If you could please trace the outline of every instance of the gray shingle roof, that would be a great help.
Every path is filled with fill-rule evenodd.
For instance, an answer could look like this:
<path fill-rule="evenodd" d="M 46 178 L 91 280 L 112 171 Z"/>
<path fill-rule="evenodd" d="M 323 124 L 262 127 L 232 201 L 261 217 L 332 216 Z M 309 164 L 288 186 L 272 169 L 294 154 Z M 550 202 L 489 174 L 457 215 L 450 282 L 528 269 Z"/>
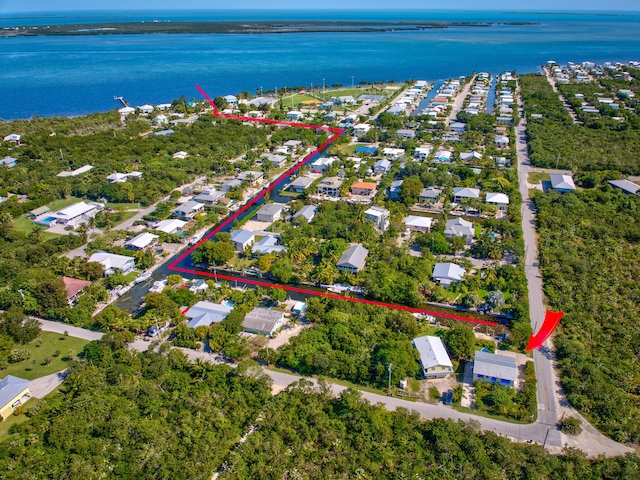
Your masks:
<path fill-rule="evenodd" d="M 337 263 L 337 266 L 342 266 L 351 267 L 359 269 L 363 267 L 367 254 L 368 256 L 368 250 L 362 246 L 358 244 L 348 247 L 342 255 Z"/>

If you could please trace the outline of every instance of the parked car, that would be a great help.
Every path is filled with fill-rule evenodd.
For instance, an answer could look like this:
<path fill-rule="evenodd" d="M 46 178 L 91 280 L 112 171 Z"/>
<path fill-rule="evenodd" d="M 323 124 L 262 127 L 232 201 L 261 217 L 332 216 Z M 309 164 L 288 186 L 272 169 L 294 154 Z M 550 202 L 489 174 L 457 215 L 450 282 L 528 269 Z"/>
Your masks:
<path fill-rule="evenodd" d="M 443 394 L 443 404 L 446 405 L 451 405 L 453 401 L 453 391 L 451 390 L 449 390 Z"/>

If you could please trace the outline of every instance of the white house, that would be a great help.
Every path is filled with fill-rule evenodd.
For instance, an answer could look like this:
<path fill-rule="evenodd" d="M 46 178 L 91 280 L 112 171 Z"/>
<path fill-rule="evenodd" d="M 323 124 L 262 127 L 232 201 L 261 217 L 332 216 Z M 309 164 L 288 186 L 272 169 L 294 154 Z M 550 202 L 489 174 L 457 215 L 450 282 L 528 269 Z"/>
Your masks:
<path fill-rule="evenodd" d="M 89 165 L 85 165 L 83 166 L 78 168 L 72 171 L 62 171 L 55 176 L 60 177 L 74 177 L 80 175 L 89 171 L 94 168 L 93 166 Z"/>
<path fill-rule="evenodd" d="M 234 249 L 238 252 L 243 252 L 247 246 L 251 245 L 255 242 L 255 237 L 253 232 L 248 230 L 238 229 L 231 232 L 231 241 L 234 245 Z"/>
<path fill-rule="evenodd" d="M 457 237 L 463 237 L 466 239 L 466 243 L 470 244 L 474 236 L 474 227 L 473 223 L 458 217 L 457 219 L 447 220 L 444 232 L 445 237 L 450 239 Z"/>
<path fill-rule="evenodd" d="M 296 193 L 303 193 L 316 179 L 309 177 L 298 177 L 290 183 L 289 187 L 289 191 Z"/>
<path fill-rule="evenodd" d="M 454 198 L 454 202 L 460 203 L 463 200 L 471 200 L 480 198 L 480 190 L 475 188 L 465 187 L 456 187 L 453 192 Z"/>
<path fill-rule="evenodd" d="M 209 189 L 211 190 L 206 190 L 202 192 L 193 198 L 194 201 L 208 205 L 208 206 L 213 205 L 217 202 L 223 197 L 224 197 L 224 193 L 220 191 L 216 191 L 215 189 Z"/>
<path fill-rule="evenodd" d="M 466 124 L 461 122 L 455 122 L 450 125 L 450 130 L 455 133 L 459 135 L 461 135 L 465 132 L 466 128 Z"/>
<path fill-rule="evenodd" d="M 414 157 L 415 159 L 423 161 L 427 159 L 429 155 L 433 152 L 433 146 L 429 144 L 424 144 L 426 145 L 420 145 L 422 146 L 416 148 L 414 152 Z"/>
<path fill-rule="evenodd" d="M 509 204 L 509 196 L 503 193 L 495 192 L 487 192 L 486 195 L 486 203 L 490 205 L 495 206 L 499 208 L 499 210 L 505 210 Z"/>
<path fill-rule="evenodd" d="M 483 157 L 482 153 L 476 152 L 477 151 L 472 151 L 470 152 L 464 152 L 460 153 L 459 157 L 461 161 L 467 162 L 471 162 L 475 160 L 479 160 Z"/>
<path fill-rule="evenodd" d="M 389 224 L 389 219 L 390 213 L 387 209 L 375 206 L 373 206 L 364 212 L 365 217 L 373 221 L 377 228 L 384 231 L 388 228 Z"/>
<path fill-rule="evenodd" d="M 405 152 L 405 150 L 401 148 L 384 148 L 382 153 L 385 158 L 393 160 L 396 160 L 403 156 Z"/>
<path fill-rule="evenodd" d="M 123 116 L 125 116 L 131 114 L 135 112 L 135 108 L 129 107 L 130 106 L 126 106 L 121 108 L 117 111 Z"/>
<path fill-rule="evenodd" d="M 434 155 L 434 161 L 436 161 L 442 163 L 449 163 L 451 160 L 453 153 L 452 151 L 448 150 L 442 150 L 442 149 L 437 151 Z"/>
<path fill-rule="evenodd" d="M 139 106 L 136 108 L 143 114 L 149 114 L 153 112 L 154 108 L 152 105 L 146 104 L 145 105 Z"/>
<path fill-rule="evenodd" d="M 508 148 L 509 146 L 509 137 L 507 136 L 501 135 L 497 135 L 495 138 L 495 143 L 498 148 Z"/>
<path fill-rule="evenodd" d="M 266 254 L 286 252 L 288 248 L 282 245 L 278 245 L 278 237 L 271 235 L 267 235 L 257 242 L 252 245 L 252 254 L 258 256 Z"/>
<path fill-rule="evenodd" d="M 390 161 L 385 159 L 381 159 L 376 162 L 373 167 L 373 170 L 375 174 L 383 174 L 388 172 L 391 167 L 391 163 Z"/>
<path fill-rule="evenodd" d="M 99 211 L 103 209 L 104 205 L 100 203 L 94 202 L 87 203 L 83 202 L 79 202 L 56 212 L 51 215 L 55 220 L 55 222 L 59 224 L 72 226 L 74 228 L 94 217 Z"/>
<path fill-rule="evenodd" d="M 294 219 L 301 217 L 305 218 L 307 222 L 311 222 L 311 221 L 315 216 L 317 212 L 317 206 L 313 205 L 306 205 L 303 207 L 296 213 L 293 216 Z"/>
<path fill-rule="evenodd" d="M 445 347 L 440 337 L 434 336 L 424 336 L 413 339 L 412 343 L 419 353 L 422 372 L 424 379 L 443 378 L 453 373 L 453 365 L 448 355 Z"/>
<path fill-rule="evenodd" d="M 187 222 L 181 220 L 175 219 L 171 219 L 167 220 L 163 220 L 156 223 L 152 226 L 152 229 L 168 234 L 175 234 L 182 230 L 187 223 Z"/>
<path fill-rule="evenodd" d="M 175 153 L 172 156 L 173 159 L 185 159 L 188 157 L 188 153 L 184 151 L 179 151 Z"/>
<path fill-rule="evenodd" d="M 403 221 L 409 231 L 415 232 L 428 233 L 434 220 L 430 217 L 427 217 L 410 215 Z"/>
<path fill-rule="evenodd" d="M 463 280 L 463 278 L 466 272 L 464 268 L 456 264 L 448 262 L 443 262 L 435 264 L 432 276 L 434 282 L 438 282 L 443 286 L 448 286 L 452 283 L 457 283 Z"/>
<path fill-rule="evenodd" d="M 94 262 L 99 263 L 103 266 L 105 275 L 110 275 L 118 271 L 122 272 L 124 275 L 135 268 L 135 258 L 127 256 L 108 253 L 106 252 L 96 252 L 88 260 L 88 262 Z"/>
<path fill-rule="evenodd" d="M 303 118 L 304 116 L 304 114 L 302 112 L 293 110 L 295 111 L 291 111 L 286 114 L 286 119 L 291 120 L 297 121 Z"/>
<path fill-rule="evenodd" d="M 323 157 L 316 160 L 311 164 L 311 168 L 313 173 L 324 173 L 330 168 L 332 164 L 339 160 L 337 157 Z"/>
<path fill-rule="evenodd" d="M 114 173 L 107 176 L 107 180 L 111 183 L 121 183 L 125 182 L 130 178 L 136 178 L 140 179 L 143 174 L 140 172 L 135 171 L 128 173 Z"/>
<path fill-rule="evenodd" d="M 336 265 L 339 270 L 343 271 L 347 271 L 352 273 L 356 273 L 364 268 L 366 260 L 366 256 L 368 255 L 368 250 L 359 244 L 354 244 L 347 248 L 338 261 Z"/>
<path fill-rule="evenodd" d="M 205 205 L 194 200 L 190 200 L 178 206 L 173 212 L 176 216 L 187 219 L 192 219 L 195 215 L 203 210 Z"/>
<path fill-rule="evenodd" d="M 353 132 L 354 136 L 359 137 L 366 135 L 366 134 L 372 127 L 371 125 L 367 124 L 358 124 L 353 127 Z"/>
<path fill-rule="evenodd" d="M 148 232 L 144 232 L 136 236 L 124 244 L 125 248 L 136 251 L 141 251 L 151 247 L 157 243 L 159 236 Z"/>

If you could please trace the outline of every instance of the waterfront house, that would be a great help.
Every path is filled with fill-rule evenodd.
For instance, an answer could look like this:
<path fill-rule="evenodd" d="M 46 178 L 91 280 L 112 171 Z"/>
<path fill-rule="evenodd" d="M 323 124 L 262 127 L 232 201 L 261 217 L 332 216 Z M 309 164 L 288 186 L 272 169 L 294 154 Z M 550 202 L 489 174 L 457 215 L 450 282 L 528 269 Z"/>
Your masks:
<path fill-rule="evenodd" d="M 136 251 L 143 251 L 156 245 L 158 240 L 159 236 L 148 232 L 144 232 L 139 234 L 124 244 L 125 248 Z"/>
<path fill-rule="evenodd" d="M 193 198 L 194 201 L 205 204 L 205 205 L 209 206 L 213 205 L 219 201 L 223 196 L 224 198 L 224 193 L 220 191 L 216 191 L 215 189 L 209 189 L 211 190 L 206 190 L 202 192 Z"/>
<path fill-rule="evenodd" d="M 194 200 L 190 200 L 180 205 L 175 209 L 173 210 L 173 214 L 184 219 L 192 219 L 195 215 L 203 210 L 205 205 Z"/>
<path fill-rule="evenodd" d="M 285 208 L 283 204 L 277 203 L 265 204 L 257 213 L 256 216 L 256 221 L 267 222 L 274 222 L 280 218 L 282 213 Z"/>
<path fill-rule="evenodd" d="M 478 380 L 499 384 L 510 388 L 514 387 L 518 375 L 516 361 L 513 357 L 494 354 L 478 350 L 475 354 L 473 366 L 473 377 L 474 381 Z"/>
<path fill-rule="evenodd" d="M 303 193 L 306 189 L 310 187 L 315 180 L 314 178 L 308 177 L 298 177 L 290 183 L 288 190 L 294 193 Z"/>
<path fill-rule="evenodd" d="M 267 235 L 257 242 L 252 245 L 252 254 L 255 256 L 260 256 L 266 254 L 287 252 L 287 247 L 278 244 L 278 237 L 271 235 Z"/>
<path fill-rule="evenodd" d="M 67 296 L 66 297 L 69 306 L 73 306 L 77 298 L 84 292 L 85 288 L 91 285 L 93 283 L 90 281 L 82 280 L 63 276 L 62 278 Z"/>
<path fill-rule="evenodd" d="M 453 365 L 448 355 L 445 347 L 440 337 L 434 336 L 424 336 L 413 339 L 413 345 L 419 353 L 422 375 L 425 379 L 444 378 L 453 373 Z"/>
<path fill-rule="evenodd" d="M 184 313 L 188 320 L 187 327 L 192 328 L 196 328 L 202 326 L 208 327 L 214 323 L 218 323 L 225 319 L 229 313 L 233 310 L 233 307 L 226 304 L 218 304 L 206 301 L 199 301 L 185 312 Z"/>
<path fill-rule="evenodd" d="M 135 268 L 135 258 L 132 257 L 104 252 L 97 252 L 92 255 L 87 262 L 93 262 L 100 263 L 103 267 L 105 275 L 110 275 L 118 271 L 125 275 Z"/>
<path fill-rule="evenodd" d="M 242 182 L 247 182 L 251 186 L 256 186 L 262 184 L 264 177 L 264 173 L 257 171 L 246 171 L 239 174 L 237 178 L 239 180 Z"/>
<path fill-rule="evenodd" d="M 154 108 L 152 105 L 146 104 L 145 105 L 139 106 L 137 108 L 141 114 L 149 114 L 153 112 Z"/>
<path fill-rule="evenodd" d="M 129 107 L 130 106 L 127 106 L 120 108 L 118 111 L 120 115 L 125 116 L 129 115 L 135 112 L 135 108 Z"/>
<path fill-rule="evenodd" d="M 8 375 L 0 381 L 0 415 L 3 421 L 7 419 L 14 411 L 18 407 L 25 404 L 31 396 L 29 388 L 31 381 L 10 375 Z"/>
<path fill-rule="evenodd" d="M 234 245 L 234 249 L 238 252 L 243 252 L 248 246 L 253 244 L 255 240 L 254 232 L 242 229 L 238 229 L 231 232 L 231 241 Z"/>
<path fill-rule="evenodd" d="M 447 221 L 445 227 L 444 234 L 446 238 L 451 239 L 457 237 L 463 237 L 466 239 L 466 243 L 470 244 L 475 235 L 474 228 L 474 224 L 459 217 L 454 219 Z"/>
<path fill-rule="evenodd" d="M 347 248 L 338 261 L 336 265 L 339 270 L 343 271 L 347 271 L 352 273 L 356 273 L 364 268 L 366 261 L 366 257 L 368 254 L 368 250 L 359 244 L 354 244 Z"/>
<path fill-rule="evenodd" d="M 229 190 L 236 189 L 242 187 L 242 181 L 238 179 L 233 179 L 225 182 L 221 184 L 220 189 L 224 192 L 228 192 Z"/>
<path fill-rule="evenodd" d="M 324 173 L 331 168 L 332 164 L 339 160 L 337 157 L 323 157 L 314 161 L 311 165 L 312 172 L 320 174 Z"/>
<path fill-rule="evenodd" d="M 151 229 L 158 231 L 168 234 L 175 234 L 182 230 L 187 223 L 187 222 L 177 219 L 169 219 L 160 221 L 152 225 Z"/>
<path fill-rule="evenodd" d="M 327 177 L 320 182 L 317 187 L 317 193 L 326 195 L 332 197 L 340 197 L 340 191 L 343 181 L 337 177 Z"/>

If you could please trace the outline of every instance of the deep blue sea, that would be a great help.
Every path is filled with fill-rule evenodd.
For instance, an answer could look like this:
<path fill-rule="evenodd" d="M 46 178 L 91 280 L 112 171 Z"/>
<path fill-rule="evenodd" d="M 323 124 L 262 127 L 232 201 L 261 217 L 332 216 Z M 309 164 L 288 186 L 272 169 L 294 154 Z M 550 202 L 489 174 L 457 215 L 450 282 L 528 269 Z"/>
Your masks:
<path fill-rule="evenodd" d="M 35 16 L 0 15 L 0 28 L 18 25 L 42 26 L 64 23 L 87 23 L 112 21 L 283 20 L 401 21 L 536 22 L 536 25 L 496 25 L 489 27 L 456 27 L 410 32 L 266 34 L 258 35 L 104 35 L 73 37 L 0 38 L 0 118 L 7 119 L 59 115 L 77 115 L 116 108 L 115 96 L 122 96 L 132 105 L 167 102 L 184 95 L 188 98 L 200 98 L 194 84 L 199 83 L 211 96 L 297 85 L 304 86 L 350 82 L 417 79 L 434 81 L 468 74 L 475 70 L 496 73 L 506 70 L 531 73 L 548 60 L 581 62 L 587 60 L 596 62 L 640 60 L 640 13 L 616 12 L 589 14 L 561 13 L 457 12 L 416 11 L 395 12 L 233 11 L 67 13 Z"/>

